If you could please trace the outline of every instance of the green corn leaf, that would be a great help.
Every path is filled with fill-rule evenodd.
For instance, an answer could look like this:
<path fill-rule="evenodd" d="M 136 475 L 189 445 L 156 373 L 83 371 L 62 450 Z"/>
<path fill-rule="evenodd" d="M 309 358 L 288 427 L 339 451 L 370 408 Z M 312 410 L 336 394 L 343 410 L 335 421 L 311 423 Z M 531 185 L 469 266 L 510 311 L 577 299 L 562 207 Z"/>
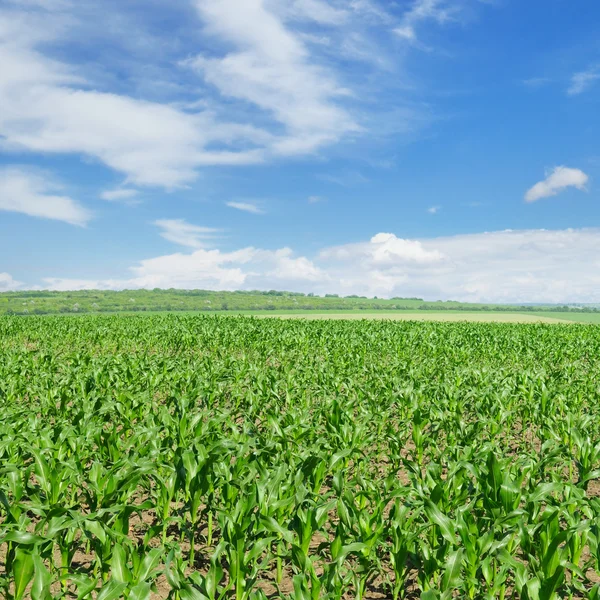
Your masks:
<path fill-rule="evenodd" d="M 14 600 L 20 600 L 24 597 L 25 591 L 34 574 L 34 562 L 32 554 L 19 548 L 17 548 L 12 566 L 14 581 Z"/>
<path fill-rule="evenodd" d="M 32 600 L 50 600 L 51 598 L 50 588 L 52 581 L 52 575 L 48 570 L 39 554 L 33 554 L 34 572 L 34 577 L 31 592 L 31 596 Z"/>
<path fill-rule="evenodd" d="M 550 578 L 546 579 L 542 583 L 541 588 L 539 592 L 539 596 L 540 600 L 551 600 L 555 595 L 556 590 L 562 583 L 564 579 L 564 575 L 565 569 L 562 567 L 558 567 Z"/>
<path fill-rule="evenodd" d="M 559 551 L 559 546 L 565 542 L 569 535 L 569 531 L 560 531 L 552 540 L 542 560 L 542 568 L 545 574 L 551 577 L 554 573 L 560 562 L 561 554 Z"/>
<path fill-rule="evenodd" d="M 345 458 L 346 458 L 352 454 L 355 449 L 345 449 L 341 451 L 334 453 L 331 457 L 329 464 L 329 470 L 333 470 L 337 463 Z"/>
<path fill-rule="evenodd" d="M 454 530 L 454 526 L 451 520 L 447 516 L 443 514 L 435 504 L 429 500 L 425 500 L 425 512 L 430 521 L 439 527 L 442 535 L 449 543 L 456 545 L 456 538 Z"/>
<path fill-rule="evenodd" d="M 136 575 L 136 580 L 140 582 L 146 581 L 152 574 L 158 565 L 164 552 L 161 548 L 155 548 L 150 550 L 141 563 L 138 571 Z"/>
<path fill-rule="evenodd" d="M 77 587 L 77 600 L 82 600 L 85 598 L 87 599 L 91 593 L 96 588 L 98 581 L 94 579 L 82 574 L 72 573 L 69 578 Z"/>
<path fill-rule="evenodd" d="M 367 544 L 360 542 L 355 542 L 342 546 L 342 547 L 338 556 L 337 559 L 338 562 L 343 562 L 348 555 L 350 554 L 362 552 L 363 550 L 367 548 Z"/>
<path fill-rule="evenodd" d="M 541 600 L 540 594 L 541 586 L 540 580 L 536 577 L 528 580 L 525 587 L 526 594 L 527 600 Z"/>
<path fill-rule="evenodd" d="M 151 584 L 143 581 L 138 583 L 131 588 L 129 592 L 128 600 L 149 600 L 151 596 L 152 588 Z"/>
<path fill-rule="evenodd" d="M 127 583 L 119 582 L 114 580 L 110 580 L 110 581 L 103 585 L 98 594 L 96 600 L 117 600 L 122 597 L 123 592 L 127 587 Z"/>
<path fill-rule="evenodd" d="M 106 534 L 105 530 L 103 526 L 100 522 L 91 520 L 85 520 L 83 524 L 85 530 L 89 531 L 92 534 L 97 537 L 99 541 L 103 544 L 106 542 Z"/>
<path fill-rule="evenodd" d="M 293 576 L 294 600 L 311 600 L 311 596 L 307 585 L 305 575 L 301 574 Z"/>
<path fill-rule="evenodd" d="M 341 521 L 347 528 L 352 528 L 352 520 L 348 509 L 346 505 L 342 499 L 337 500 L 337 511 Z"/>
<path fill-rule="evenodd" d="M 123 547 L 119 544 L 114 544 L 111 562 L 111 578 L 117 582 L 128 583 L 131 579 L 131 574 L 127 566 L 127 556 Z"/>
<path fill-rule="evenodd" d="M 535 503 L 539 502 L 551 494 L 556 492 L 560 492 L 563 488 L 563 484 L 554 482 L 552 483 L 543 483 L 538 486 L 537 487 L 532 494 L 527 497 L 527 501 L 530 502 Z"/>
<path fill-rule="evenodd" d="M 461 582 L 462 561 L 464 552 L 461 548 L 449 554 L 446 561 L 444 574 L 442 580 L 442 586 L 443 590 L 448 590 L 460 586 Z"/>
<path fill-rule="evenodd" d="M 208 600 L 206 596 L 197 589 L 188 584 L 184 584 L 178 592 L 181 600 Z"/>
<path fill-rule="evenodd" d="M 270 516 L 261 517 L 261 524 L 267 531 L 279 534 L 281 537 L 289 543 L 293 543 L 292 542 L 294 538 L 293 532 L 281 526 L 274 518 Z"/>
<path fill-rule="evenodd" d="M 13 542 L 20 545 L 32 545 L 41 543 L 45 541 L 45 539 L 39 536 L 23 531 L 11 531 L 6 534 L 0 538 L 0 542 Z"/>

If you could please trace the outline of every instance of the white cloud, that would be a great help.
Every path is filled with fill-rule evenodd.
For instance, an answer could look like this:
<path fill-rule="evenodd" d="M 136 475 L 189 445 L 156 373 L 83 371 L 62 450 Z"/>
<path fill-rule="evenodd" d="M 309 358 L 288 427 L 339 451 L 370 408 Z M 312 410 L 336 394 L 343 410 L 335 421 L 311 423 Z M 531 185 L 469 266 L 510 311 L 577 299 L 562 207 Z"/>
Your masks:
<path fill-rule="evenodd" d="M 22 213 L 30 216 L 63 221 L 73 225 L 85 226 L 92 216 L 90 211 L 68 196 L 54 194 L 60 187 L 43 173 L 19 167 L 8 167 L 0 169 L 0 210 Z"/>
<path fill-rule="evenodd" d="M 342 294 L 356 293 L 362 295 L 421 297 L 429 299 L 455 299 L 465 301 L 532 302 L 600 302 L 600 260 L 594 257 L 600 256 L 600 229 L 577 230 L 550 231 L 540 230 L 505 231 L 444 237 L 418 240 L 402 240 L 390 234 L 379 234 L 366 243 L 350 244 L 322 251 L 316 264 L 328 273 L 334 285 L 329 284 L 328 290 Z M 380 256 L 377 246 L 382 243 L 391 248 Z"/>
<path fill-rule="evenodd" d="M 204 248 L 214 240 L 222 230 L 208 227 L 204 227 L 191 224 L 182 219 L 161 219 L 153 223 L 160 228 L 160 236 L 176 244 L 195 249 Z"/>
<path fill-rule="evenodd" d="M 456 2 L 448 2 L 445 0 L 414 0 L 411 9 L 404 14 L 401 24 L 393 30 L 397 36 L 409 42 L 413 43 L 417 41 L 417 36 L 416 29 L 420 23 L 427 21 L 433 21 L 439 24 L 443 24 L 456 19 L 461 10 L 461 5 Z"/>
<path fill-rule="evenodd" d="M 394 29 L 394 33 L 398 36 L 407 40 L 412 41 L 416 40 L 416 34 L 413 26 L 407 24 L 402 26 L 401 26 Z"/>
<path fill-rule="evenodd" d="M 553 169 L 544 180 L 537 183 L 525 193 L 525 198 L 526 202 L 533 202 L 540 199 L 556 195 L 560 192 L 569 187 L 574 187 L 580 190 L 584 191 L 589 178 L 584 172 L 579 169 L 558 166 Z"/>
<path fill-rule="evenodd" d="M 347 10 L 339 9 L 322 0 L 293 0 L 287 6 L 284 2 L 282 8 L 286 11 L 287 15 L 291 17 L 313 21 L 323 25 L 339 25 L 347 21 L 349 17 L 349 13 Z M 273 8 L 278 7 L 274 3 Z"/>
<path fill-rule="evenodd" d="M 17 289 L 22 286 L 21 282 L 17 281 L 9 274 L 5 272 L 0 272 L 0 292 L 12 291 Z"/>
<path fill-rule="evenodd" d="M 217 151 L 207 148 L 216 142 L 226 146 L 242 141 L 251 147 L 253 142 L 264 142 L 266 134 L 250 126 L 219 122 L 209 111 L 191 114 L 168 105 L 145 101 L 122 95 L 87 89 L 88 82 L 67 65 L 47 58 L 36 49 L 39 43 L 59 35 L 59 31 L 43 32 L 43 24 L 23 13 L 8 11 L 0 14 L 0 59 L 3 65 L 0 71 L 0 136 L 4 147 L 11 150 L 24 150 L 41 153 L 76 153 L 93 157 L 113 169 L 127 175 L 129 181 L 142 185 L 177 187 L 194 180 L 198 166 L 206 165 L 245 164 L 260 162 L 263 154 L 257 147 L 236 151 L 225 149 Z"/>
<path fill-rule="evenodd" d="M 260 208 L 254 203 L 244 202 L 231 201 L 226 203 L 226 205 L 232 208 L 243 211 L 255 214 L 263 214 L 266 212 Z"/>
<path fill-rule="evenodd" d="M 295 255 L 289 247 L 273 251 L 248 247 L 233 252 L 199 249 L 190 254 L 178 253 L 144 260 L 132 268 L 130 278 L 86 281 L 52 278 L 44 279 L 45 286 L 57 289 L 111 289 L 164 287 L 218 289 L 285 289 L 304 292 L 411 297 L 417 296 L 429 299 L 455 299 L 464 301 L 533 302 L 600 302 L 600 228 L 557 231 L 535 230 L 504 231 L 407 241 L 390 233 L 377 234 L 367 241 L 323 249 L 315 258 Z"/>
<path fill-rule="evenodd" d="M 382 23 L 389 27 L 394 19 L 372 0 L 219 0 L 192 0 L 198 20 L 187 22 L 185 38 L 175 43 L 171 37 L 149 32 L 143 19 L 132 22 L 133 9 L 103 11 L 99 2 L 80 3 L 60 0 L 11 0 L 0 7 L 0 150 L 79 156 L 126 175 L 125 185 L 182 188 L 194 182 L 203 166 L 257 164 L 283 156 L 308 155 L 368 129 L 376 135 L 376 121 L 385 121 L 388 134 L 390 118 L 381 114 L 367 96 L 388 87 L 378 76 L 378 70 L 394 71 L 396 58 L 387 53 L 381 37 Z M 358 79 L 347 66 L 348 61 L 361 61 Z M 184 14 L 181 4 L 173 2 L 173 17 Z M 115 56 L 119 55 L 119 73 L 114 70 Z M 204 80 L 190 76 L 194 69 Z M 313 40 L 327 40 L 326 46 Z"/>
<path fill-rule="evenodd" d="M 410 264 L 433 264 L 445 261 L 445 256 L 437 250 L 427 250 L 421 241 L 398 238 L 393 233 L 379 233 L 371 238 L 369 242 L 365 243 L 350 244 L 326 249 L 320 253 L 320 258 L 325 261 L 331 260 L 352 263 L 366 270 L 370 268 L 378 268 L 382 265 L 395 267 Z"/>
<path fill-rule="evenodd" d="M 405 17 L 410 21 L 415 22 L 426 20 L 433 20 L 439 23 L 444 23 L 452 19 L 459 9 L 456 2 L 450 4 L 444 0 L 415 0 L 411 9 Z"/>
<path fill-rule="evenodd" d="M 266 112 L 285 128 L 285 134 L 274 140 L 270 148 L 275 154 L 290 155 L 313 152 L 322 146 L 336 142 L 344 135 L 360 129 L 352 117 L 336 100 L 348 94 L 346 89 L 339 85 L 333 72 L 315 63 L 299 35 L 293 32 L 263 0 L 195 0 L 195 4 L 208 32 L 230 45 L 234 50 L 220 57 L 200 55 L 187 63 L 201 73 L 206 81 L 217 88 L 223 96 L 237 99 L 251 104 Z"/>
<path fill-rule="evenodd" d="M 587 70 L 576 73 L 572 76 L 570 85 L 567 91 L 568 95 L 578 95 L 588 90 L 596 81 L 600 79 L 600 66 L 595 66 Z"/>
<path fill-rule="evenodd" d="M 427 212 L 430 214 L 437 214 L 441 208 L 442 207 L 438 205 L 427 208 Z"/>
<path fill-rule="evenodd" d="M 128 188 L 118 188 L 111 190 L 106 190 L 100 194 L 101 199 L 111 202 L 121 202 L 129 204 L 136 204 L 141 201 L 134 199 L 140 194 L 139 190 Z"/>
<path fill-rule="evenodd" d="M 315 195 L 312 195 L 308 197 L 308 202 L 311 204 L 322 202 L 324 199 L 323 197 Z"/>
<path fill-rule="evenodd" d="M 74 289 L 127 289 L 160 287 L 165 288 L 171 287 L 189 289 L 197 288 L 219 290 L 251 289 L 273 287 L 279 288 L 294 287 L 305 282 L 325 281 L 327 276 L 308 259 L 304 257 L 295 257 L 289 248 L 284 248 L 274 251 L 257 249 L 249 247 L 233 252 L 199 249 L 190 254 L 178 253 L 144 260 L 131 269 L 133 276 L 127 279 L 113 280 L 80 280 L 52 277 L 43 279 L 44 288 L 61 290 Z"/>

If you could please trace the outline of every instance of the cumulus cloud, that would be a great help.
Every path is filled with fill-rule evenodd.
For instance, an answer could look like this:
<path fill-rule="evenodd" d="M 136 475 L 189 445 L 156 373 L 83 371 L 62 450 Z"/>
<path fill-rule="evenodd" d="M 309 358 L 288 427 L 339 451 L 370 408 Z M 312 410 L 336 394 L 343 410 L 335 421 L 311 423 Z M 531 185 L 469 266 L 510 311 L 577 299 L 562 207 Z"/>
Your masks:
<path fill-rule="evenodd" d="M 540 199 L 556 195 L 569 187 L 574 187 L 579 190 L 584 190 L 589 179 L 587 175 L 579 169 L 560 166 L 553 169 L 544 180 L 537 183 L 525 193 L 525 202 L 534 202 Z"/>
<path fill-rule="evenodd" d="M 51 277 L 43 279 L 44 288 L 64 290 L 69 289 L 131 289 L 140 288 L 169 287 L 190 289 L 195 288 L 219 290 L 254 289 L 272 287 L 283 289 L 300 286 L 307 282 L 314 283 L 327 280 L 327 275 L 305 257 L 296 257 L 290 248 L 284 248 L 273 251 L 248 247 L 233 252 L 199 249 L 190 254 L 179 253 L 147 259 L 132 267 L 130 278 L 115 280 L 77 280 L 65 278 Z"/>
<path fill-rule="evenodd" d="M 133 266 L 129 277 L 109 280 L 73 280 L 55 277 L 45 279 L 43 287 L 58 289 L 110 289 L 163 287 L 217 289 L 284 289 L 304 292 L 350 294 L 385 297 L 423 297 L 427 299 L 452 299 L 477 302 L 600 302 L 600 229 L 503 231 L 415 240 L 402 239 L 391 233 L 379 233 L 367 241 L 325 248 L 313 258 L 295 254 L 289 247 L 273 251 L 247 247 L 233 252 L 199 249 L 191 253 L 178 253 L 147 259 Z"/>
<path fill-rule="evenodd" d="M 0 169 L 0 210 L 22 213 L 30 216 L 63 221 L 72 225 L 83 226 L 91 219 L 92 213 L 72 198 L 54 193 L 60 189 L 59 185 L 44 173 L 35 171 L 22 167 L 8 167 Z"/>
<path fill-rule="evenodd" d="M 253 203 L 247 202 L 230 201 L 225 204 L 228 206 L 235 209 L 254 214 L 264 214 L 265 211 Z"/>
<path fill-rule="evenodd" d="M 16 281 L 9 273 L 3 272 L 0 275 L 0 292 L 12 291 L 18 289 L 23 283 Z"/>
<path fill-rule="evenodd" d="M 210 244 L 220 234 L 222 230 L 208 227 L 199 226 L 188 223 L 183 219 L 162 219 L 154 222 L 155 225 L 160 228 L 160 236 L 176 244 L 195 249 L 203 248 Z"/>
<path fill-rule="evenodd" d="M 587 70 L 576 73 L 572 76 L 570 85 L 567 91 L 568 95 L 578 95 L 588 90 L 596 81 L 600 79 L 600 66 L 595 66 Z"/>
<path fill-rule="evenodd" d="M 326 249 L 321 252 L 320 257 L 326 261 L 331 259 L 361 265 L 365 270 L 383 265 L 393 267 L 401 267 L 407 264 L 428 264 L 437 263 L 444 260 L 444 255 L 436 249 L 427 250 L 421 241 L 399 238 L 391 233 L 379 233 L 365 243 L 350 244 Z"/>

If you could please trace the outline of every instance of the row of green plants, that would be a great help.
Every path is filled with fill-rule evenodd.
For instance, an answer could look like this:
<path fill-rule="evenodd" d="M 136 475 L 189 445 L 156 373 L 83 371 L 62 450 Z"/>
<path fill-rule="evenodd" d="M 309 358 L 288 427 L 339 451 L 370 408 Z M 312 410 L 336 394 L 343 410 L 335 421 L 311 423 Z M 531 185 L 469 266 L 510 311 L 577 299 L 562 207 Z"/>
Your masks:
<path fill-rule="evenodd" d="M 205 600 L 285 598 L 292 600 L 393 598 L 522 598 L 528 600 L 600 597 L 600 330 L 586 326 L 263 320 L 251 317 L 154 316 L 0 319 L 0 596 L 11 600 L 64 598 Z"/>

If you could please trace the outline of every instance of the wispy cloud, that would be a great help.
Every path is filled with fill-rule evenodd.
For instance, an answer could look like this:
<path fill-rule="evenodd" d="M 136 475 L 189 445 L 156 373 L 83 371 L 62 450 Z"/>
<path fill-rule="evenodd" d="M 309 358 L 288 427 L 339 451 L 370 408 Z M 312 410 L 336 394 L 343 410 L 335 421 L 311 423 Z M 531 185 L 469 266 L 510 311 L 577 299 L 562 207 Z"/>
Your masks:
<path fill-rule="evenodd" d="M 56 220 L 79 226 L 85 226 L 92 217 L 92 213 L 75 200 L 65 195 L 58 195 L 54 193 L 60 190 L 61 186 L 44 172 L 39 172 L 23 167 L 9 167 L 0 169 L 0 210 L 22 213 L 30 216 Z"/>
<path fill-rule="evenodd" d="M 350 14 L 348 10 L 338 8 L 323 0 L 291 0 L 291 2 L 282 2 L 282 8 L 288 15 L 297 18 L 315 22 L 324 25 L 340 25 L 346 22 L 349 18 Z"/>
<path fill-rule="evenodd" d="M 214 228 L 198 226 L 188 223 L 183 219 L 162 219 L 154 222 L 155 225 L 160 228 L 160 235 L 165 239 L 179 245 L 195 249 L 205 248 L 211 244 L 220 234 L 222 230 Z"/>
<path fill-rule="evenodd" d="M 308 197 L 308 201 L 311 205 L 312 204 L 321 202 L 325 199 L 321 196 L 313 195 Z"/>
<path fill-rule="evenodd" d="M 558 166 L 551 171 L 544 180 L 537 183 L 526 192 L 525 197 L 526 202 L 531 203 L 543 198 L 554 196 L 571 186 L 582 191 L 586 189 L 586 185 L 589 179 L 588 175 L 579 169 Z"/>
<path fill-rule="evenodd" d="M 135 198 L 140 194 L 139 190 L 128 188 L 119 188 L 111 190 L 106 190 L 100 194 L 101 199 L 110 202 L 120 202 L 129 205 L 135 205 L 141 203 L 141 201 Z"/>
<path fill-rule="evenodd" d="M 441 207 L 441 206 L 438 205 L 427 208 L 427 212 L 430 214 L 436 214 L 440 211 Z"/>
<path fill-rule="evenodd" d="M 338 81 L 334 72 L 314 62 L 300 36 L 293 32 L 263 1 L 219 0 L 195 0 L 195 5 L 209 32 L 231 47 L 231 51 L 220 57 L 200 55 L 187 63 L 194 68 L 225 97 L 236 98 L 264 110 L 285 128 L 286 134 L 274 140 L 270 147 L 272 152 L 283 155 L 291 155 L 312 152 L 324 145 L 334 143 L 347 133 L 358 132 L 360 128 L 351 115 L 338 101 L 349 93 Z"/>
<path fill-rule="evenodd" d="M 125 186 L 155 186 L 176 190 L 193 184 L 202 168 L 224 165 L 252 165 L 284 157 L 321 153 L 338 142 L 361 135 L 410 134 L 416 127 L 393 128 L 393 117 L 386 108 L 390 76 L 399 63 L 381 29 L 389 32 L 396 19 L 383 2 L 372 0 L 281 0 L 186 0 L 184 39 L 171 43 L 140 19 L 131 20 L 135 11 L 125 3 L 113 3 L 107 12 L 99 0 L 81 3 L 64 0 L 11 0 L 0 7 L 0 143 L 3 149 L 36 154 L 77 155 L 125 175 Z M 408 25 L 427 19 L 443 22 L 452 12 L 444 3 L 417 0 L 405 18 Z M 117 44 L 126 68 L 125 76 L 115 77 L 113 58 L 101 49 Z M 418 110 L 402 119 L 421 127 Z M 170 3 L 174 19 L 183 14 L 182 3 Z M 164 42 L 166 55 L 157 60 L 154 48 Z M 114 37 L 114 30 L 126 32 L 133 21 L 135 33 Z M 154 81 L 153 73 L 169 73 L 165 81 Z M 82 61 L 77 57 L 97 54 L 99 61 Z M 93 41 L 84 41 L 93 22 Z M 104 195 L 110 201 L 133 199 Z M 393 105 L 402 104 L 396 93 Z"/>
<path fill-rule="evenodd" d="M 392 30 L 397 36 L 409 42 L 416 42 L 418 39 L 417 32 L 417 28 L 420 23 L 428 21 L 433 21 L 439 24 L 444 24 L 450 21 L 454 21 L 461 10 L 460 4 L 456 2 L 448 2 L 445 0 L 414 0 L 411 8 L 404 15 L 401 24 Z"/>
<path fill-rule="evenodd" d="M 168 105 L 140 100 L 132 97 L 89 89 L 89 82 L 70 65 L 51 59 L 38 48 L 42 42 L 59 40 L 62 28 L 48 26 L 34 13 L 0 10 L 0 54 L 3 66 L 0 72 L 0 134 L 4 148 L 41 153 L 78 153 L 98 160 L 113 169 L 127 175 L 129 181 L 142 185 L 156 185 L 170 188 L 182 185 L 195 179 L 197 168 L 203 165 L 246 164 L 263 160 L 257 147 L 237 151 L 229 149 L 215 151 L 206 148 L 215 141 L 230 146 L 241 139 L 248 145 L 264 136 L 251 127 L 219 122 L 209 113 L 187 113 Z"/>
<path fill-rule="evenodd" d="M 588 90 L 594 83 L 600 79 L 600 65 L 596 65 L 586 70 L 576 73 L 571 78 L 570 86 L 566 92 L 570 95 L 578 95 Z"/>
<path fill-rule="evenodd" d="M 248 202 L 244 202 L 230 201 L 225 204 L 230 207 L 238 210 L 255 214 L 265 214 L 265 211 L 255 204 Z"/>
<path fill-rule="evenodd" d="M 317 176 L 320 180 L 324 181 L 345 187 L 350 187 L 355 185 L 368 183 L 369 179 L 357 171 L 344 171 L 336 174 L 328 173 L 324 173 Z"/>
<path fill-rule="evenodd" d="M 197 28 L 206 27 L 204 41 L 215 40 L 214 48 L 188 61 L 217 92 L 218 96 L 203 88 L 199 97 L 180 104 L 177 94 L 170 103 L 145 100 L 113 90 L 106 91 L 79 65 L 67 63 L 63 51 L 57 61 L 42 43 L 63 44 L 83 26 L 74 10 L 54 13 L 52 22 L 40 3 L 32 7 L 17 3 L 17 8 L 0 9 L 0 138 L 5 149 L 42 153 L 76 153 L 90 157 L 127 176 L 128 183 L 175 188 L 194 182 L 199 169 L 206 166 L 255 164 L 276 156 L 312 153 L 362 129 L 344 104 L 351 92 L 339 82 L 335 62 L 325 67 L 302 40 L 300 28 L 290 28 L 281 14 L 263 1 L 227 0 L 194 0 L 198 17 Z M 320 23 L 339 24 L 351 13 L 319 0 L 298 0 L 286 3 L 293 19 L 309 18 Z M 191 88 L 188 69 L 184 84 Z M 233 108 L 232 97 L 241 103 Z"/>
<path fill-rule="evenodd" d="M 544 86 L 552 82 L 553 80 L 549 78 L 545 77 L 531 77 L 533 78 L 525 79 L 522 83 L 526 86 L 532 88 L 539 88 Z"/>

